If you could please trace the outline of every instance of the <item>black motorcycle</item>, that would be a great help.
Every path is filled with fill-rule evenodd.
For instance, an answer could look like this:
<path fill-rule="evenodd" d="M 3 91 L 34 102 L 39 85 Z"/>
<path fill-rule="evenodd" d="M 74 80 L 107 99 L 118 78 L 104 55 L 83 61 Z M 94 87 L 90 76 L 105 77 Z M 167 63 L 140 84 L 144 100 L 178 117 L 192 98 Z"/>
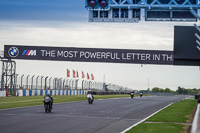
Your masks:
<path fill-rule="evenodd" d="M 91 104 L 93 103 L 94 98 L 91 94 L 87 94 L 88 103 Z"/>
<path fill-rule="evenodd" d="M 140 93 L 140 97 L 144 96 L 142 95 L 144 94 Z"/>
<path fill-rule="evenodd" d="M 93 99 L 92 98 L 88 98 L 88 103 L 91 104 L 93 103 Z"/>
<path fill-rule="evenodd" d="M 46 98 L 45 96 L 43 101 L 44 103 L 45 112 L 48 113 L 46 112 L 51 112 L 52 108 L 52 102 L 51 98 L 47 96 Z"/>
<path fill-rule="evenodd" d="M 132 99 L 134 97 L 134 93 L 130 93 Z"/>

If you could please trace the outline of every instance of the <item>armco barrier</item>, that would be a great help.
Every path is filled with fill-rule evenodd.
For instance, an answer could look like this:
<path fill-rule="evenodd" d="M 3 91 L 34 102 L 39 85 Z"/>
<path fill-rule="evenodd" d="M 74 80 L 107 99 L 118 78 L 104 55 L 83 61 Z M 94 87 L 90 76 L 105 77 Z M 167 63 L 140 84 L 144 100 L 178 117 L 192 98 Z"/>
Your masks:
<path fill-rule="evenodd" d="M 17 93 L 18 96 L 43 96 L 47 94 L 54 95 L 52 96 L 59 95 L 85 95 L 87 94 L 87 90 L 18 90 Z M 6 92 L 2 93 L 3 92 L 1 91 L 0 90 L 0 95 L 1 97 L 1 92 L 2 94 L 2 95 Z"/>

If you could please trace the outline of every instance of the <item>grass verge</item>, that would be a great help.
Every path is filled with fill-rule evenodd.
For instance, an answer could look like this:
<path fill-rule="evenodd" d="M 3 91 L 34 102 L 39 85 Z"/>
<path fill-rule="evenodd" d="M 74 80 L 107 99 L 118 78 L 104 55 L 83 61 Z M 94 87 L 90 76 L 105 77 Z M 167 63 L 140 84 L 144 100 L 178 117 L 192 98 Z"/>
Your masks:
<path fill-rule="evenodd" d="M 197 103 L 195 99 L 186 99 L 175 103 L 163 110 L 146 120 L 145 122 L 138 125 L 127 132 L 128 133 L 142 133 L 140 132 L 149 133 L 186 133 L 190 127 L 194 114 L 194 113 L 196 109 Z"/>
<path fill-rule="evenodd" d="M 0 109 L 12 108 L 21 107 L 29 106 L 42 105 L 43 103 L 43 97 L 45 96 L 27 96 L 23 97 L 0 97 Z M 74 101 L 80 101 L 87 100 L 85 95 L 71 95 L 63 96 L 59 95 L 61 96 L 53 96 L 54 100 L 54 104 L 55 103 L 69 102 Z M 97 99 L 101 99 L 116 98 L 129 97 L 129 95 L 94 95 L 94 98 Z"/>
<path fill-rule="evenodd" d="M 179 124 L 167 123 L 143 123 L 141 124 L 140 124 L 135 127 L 131 130 L 130 130 L 127 132 L 125 133 L 180 133 L 182 130 L 184 126 L 184 125 Z"/>

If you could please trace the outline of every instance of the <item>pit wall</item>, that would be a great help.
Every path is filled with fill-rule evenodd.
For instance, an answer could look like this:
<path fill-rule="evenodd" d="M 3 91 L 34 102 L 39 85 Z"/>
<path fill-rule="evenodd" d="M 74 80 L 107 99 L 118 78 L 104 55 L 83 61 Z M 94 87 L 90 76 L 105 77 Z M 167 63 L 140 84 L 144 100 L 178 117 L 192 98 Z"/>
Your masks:
<path fill-rule="evenodd" d="M 17 92 L 17 96 L 43 96 L 47 94 L 49 94 L 53 96 L 58 95 L 85 95 L 87 94 L 87 90 L 18 90 Z"/>

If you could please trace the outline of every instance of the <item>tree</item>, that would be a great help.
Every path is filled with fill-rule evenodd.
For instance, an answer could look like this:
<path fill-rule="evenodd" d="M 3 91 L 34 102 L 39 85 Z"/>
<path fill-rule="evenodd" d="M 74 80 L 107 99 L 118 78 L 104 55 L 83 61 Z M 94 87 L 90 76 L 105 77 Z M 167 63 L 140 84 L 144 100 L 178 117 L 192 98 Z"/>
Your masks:
<path fill-rule="evenodd" d="M 164 91 L 164 92 L 169 93 L 170 93 L 170 89 L 168 88 L 167 87 Z"/>
<path fill-rule="evenodd" d="M 161 88 L 160 87 L 159 92 L 163 93 L 161 92 L 163 92 L 165 91 Z"/>
<path fill-rule="evenodd" d="M 152 92 L 160 92 L 160 88 L 156 87 L 155 86 L 152 90 Z"/>
<path fill-rule="evenodd" d="M 173 90 L 170 90 L 170 93 L 175 93 L 173 94 L 177 93 Z"/>
<path fill-rule="evenodd" d="M 183 94 L 184 92 L 184 88 L 181 88 L 179 85 L 177 92 L 179 94 Z"/>

